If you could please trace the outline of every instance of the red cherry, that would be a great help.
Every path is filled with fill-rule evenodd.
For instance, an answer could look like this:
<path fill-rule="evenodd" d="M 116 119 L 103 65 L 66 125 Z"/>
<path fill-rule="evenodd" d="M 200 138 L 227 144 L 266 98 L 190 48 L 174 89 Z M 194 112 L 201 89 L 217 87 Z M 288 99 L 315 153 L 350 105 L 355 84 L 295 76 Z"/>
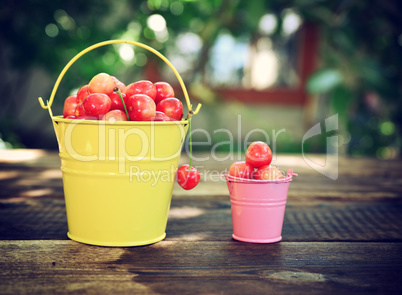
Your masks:
<path fill-rule="evenodd" d="M 148 96 L 153 100 L 155 100 L 156 94 L 156 90 L 155 85 L 150 81 L 146 80 L 142 80 L 131 84 L 126 87 L 125 93 L 127 97 L 131 97 L 132 95 L 139 94 L 143 94 Z"/>
<path fill-rule="evenodd" d="M 102 120 L 107 121 L 113 122 L 116 121 L 128 121 L 127 116 L 125 112 L 120 110 L 111 110 L 103 116 Z"/>
<path fill-rule="evenodd" d="M 79 103 L 76 108 L 75 111 L 75 117 L 78 118 L 83 118 L 85 115 L 85 110 L 83 106 L 83 103 Z"/>
<path fill-rule="evenodd" d="M 253 173 L 253 178 L 257 180 L 270 180 L 283 179 L 284 177 L 281 171 L 275 166 L 266 165 L 261 167 L 258 170 Z"/>
<path fill-rule="evenodd" d="M 193 167 L 192 166 L 190 170 L 188 164 L 181 166 L 177 171 L 176 178 L 178 183 L 183 189 L 188 190 L 193 189 L 199 183 L 200 179 L 200 175 L 197 169 Z"/>
<path fill-rule="evenodd" d="M 77 95 L 73 95 L 68 97 L 67 97 L 65 101 L 64 100 L 63 117 L 65 118 L 69 116 L 75 115 L 75 110 L 77 106 Z"/>
<path fill-rule="evenodd" d="M 88 116 L 96 118 L 100 118 L 107 113 L 110 109 L 111 105 L 111 101 L 108 95 L 101 93 L 95 93 L 88 95 L 82 103 L 84 107 L 85 113 Z"/>
<path fill-rule="evenodd" d="M 87 116 L 88 115 L 82 115 L 78 116 L 73 116 L 75 117 L 71 119 L 87 120 L 97 120 L 96 118 Z"/>
<path fill-rule="evenodd" d="M 135 94 L 128 98 L 127 101 L 126 106 L 128 110 L 130 121 L 149 121 L 156 116 L 156 106 L 153 100 L 149 96 L 142 94 Z"/>
<path fill-rule="evenodd" d="M 162 112 L 158 111 L 157 110 L 154 118 L 152 118 L 152 121 L 170 121 L 170 118 Z"/>
<path fill-rule="evenodd" d="M 161 102 L 157 104 L 156 109 L 158 111 L 160 111 L 167 115 L 170 118 L 174 120 L 181 120 L 183 116 L 183 106 L 181 102 L 181 101 L 176 98 L 168 98 L 161 101 Z"/>
<path fill-rule="evenodd" d="M 99 74 L 98 74 L 92 78 L 88 85 L 88 89 L 89 93 L 93 94 L 94 93 L 102 93 L 108 95 L 112 94 L 114 90 L 115 86 L 114 79 L 113 81 L 112 77 L 105 73 L 101 73 Z"/>
<path fill-rule="evenodd" d="M 175 96 L 174 90 L 173 89 L 171 85 L 166 82 L 158 82 L 156 83 L 155 84 L 156 92 L 155 103 L 157 104 L 163 100 L 167 98 L 170 98 Z"/>
<path fill-rule="evenodd" d="M 258 168 L 270 164 L 272 160 L 272 152 L 268 145 L 266 143 L 259 141 L 258 141 L 251 143 L 246 152 L 246 162 L 250 164 L 255 168 Z"/>
<path fill-rule="evenodd" d="M 248 163 L 244 161 L 239 161 L 232 164 L 229 170 L 229 175 L 240 178 L 250 179 L 254 170 L 254 168 Z"/>
<path fill-rule="evenodd" d="M 88 90 L 88 85 L 85 85 L 81 87 L 77 93 L 77 102 L 79 103 L 83 102 L 84 99 L 90 94 Z"/>
<path fill-rule="evenodd" d="M 111 105 L 110 110 L 120 110 L 125 111 L 123 104 L 120 97 L 118 93 L 115 92 L 110 95 L 109 96 L 111 100 Z M 125 103 L 126 103 L 126 96 L 123 92 L 122 94 L 122 97 Z"/>
<path fill-rule="evenodd" d="M 90 116 L 86 115 L 86 116 L 79 118 L 76 119 L 91 120 L 98 120 L 98 117 Z"/>
<path fill-rule="evenodd" d="M 111 77 L 113 80 L 116 88 L 117 86 L 123 94 L 124 93 L 126 88 L 126 85 L 116 78 L 117 77 L 111 76 Z"/>

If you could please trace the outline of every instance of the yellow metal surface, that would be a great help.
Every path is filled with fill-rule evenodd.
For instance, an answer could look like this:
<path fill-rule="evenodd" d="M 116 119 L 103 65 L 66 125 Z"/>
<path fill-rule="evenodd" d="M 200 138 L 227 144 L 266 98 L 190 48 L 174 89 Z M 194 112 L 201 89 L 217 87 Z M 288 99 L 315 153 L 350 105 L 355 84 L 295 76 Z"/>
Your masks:
<path fill-rule="evenodd" d="M 150 244 L 164 239 L 168 215 L 178 163 L 189 124 L 188 120 L 172 122 L 111 122 L 88 120 L 77 120 L 65 119 L 60 116 L 53 116 L 51 106 L 60 81 L 71 64 L 88 51 L 100 46 L 117 43 L 129 43 L 148 49 L 163 59 L 172 69 L 178 78 L 183 90 L 191 115 L 197 113 L 201 105 L 197 107 L 196 111 L 192 111 L 186 88 L 180 76 L 167 59 L 150 47 L 136 42 L 113 40 L 96 44 L 79 53 L 65 67 L 57 80 L 47 105 L 39 97 L 39 101 L 43 108 L 48 110 L 52 119 L 59 147 L 68 225 L 68 235 L 71 239 L 84 243 L 103 246 L 136 246 Z"/>
<path fill-rule="evenodd" d="M 55 117 L 54 123 L 59 145 L 69 233 L 70 238 L 83 243 L 106 246 L 133 246 L 150 244 L 165 238 L 165 232 L 177 167 L 188 125 L 186 121 L 178 122 L 149 122 L 145 124 L 130 125 L 117 123 L 113 125 L 100 122 L 68 123 L 64 119 Z"/>

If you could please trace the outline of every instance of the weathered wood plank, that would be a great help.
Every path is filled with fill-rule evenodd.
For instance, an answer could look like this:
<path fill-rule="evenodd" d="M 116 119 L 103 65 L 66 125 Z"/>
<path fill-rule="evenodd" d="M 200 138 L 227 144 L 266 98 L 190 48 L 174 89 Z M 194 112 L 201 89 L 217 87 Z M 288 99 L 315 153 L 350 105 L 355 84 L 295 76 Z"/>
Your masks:
<path fill-rule="evenodd" d="M 329 179 L 308 166 L 301 156 L 291 155 L 278 155 L 277 164 L 286 169 L 291 166 L 300 176 L 295 178 L 290 187 L 289 200 L 361 200 L 365 201 L 402 200 L 402 161 L 398 160 L 392 161 L 381 161 L 377 159 L 359 158 L 339 158 L 339 178 L 335 180 Z M 10 199 L 18 201 L 34 197 L 63 197 L 63 191 L 61 178 L 60 163 L 57 153 L 40 151 L 35 154 L 38 158 L 26 160 L 18 152 L 8 152 L 0 151 L 0 201 Z M 200 197 L 229 196 L 225 181 L 218 176 L 226 170 L 234 160 L 216 161 L 209 154 L 209 160 L 197 164 L 201 174 L 201 181 L 195 190 L 185 191 L 175 184 L 173 193 L 175 198 L 182 199 L 190 197 Z M 323 156 L 312 155 L 316 163 L 326 159 Z M 184 154 L 179 163 L 185 163 L 189 160 Z M 198 156 L 201 158 L 208 157 L 208 154 Z"/>
<path fill-rule="evenodd" d="M 110 291 L 114 293 L 159 294 L 264 294 L 275 292 L 279 294 L 336 294 L 340 292 L 348 294 L 387 293 L 396 293 L 402 290 L 402 286 L 399 282 L 402 269 L 401 243 L 297 243 L 283 242 L 275 244 L 250 244 L 233 241 L 223 242 L 204 242 L 164 241 L 145 247 L 123 248 L 112 248 L 89 246 L 69 241 L 0 241 L 0 286 L 1 294 L 19 294 L 26 293 L 35 294 L 74 293 L 97 294 Z"/>
<path fill-rule="evenodd" d="M 378 293 L 401 293 L 400 275 L 402 268 L 402 165 L 402 161 L 383 161 L 365 158 L 339 158 L 339 177 L 335 182 L 310 168 L 300 155 L 278 155 L 276 164 L 285 169 L 291 167 L 301 175 L 291 184 L 283 231 L 283 242 L 275 244 L 249 244 L 232 240 L 232 234 L 229 194 L 225 183 L 217 177 L 237 159 L 217 160 L 210 157 L 207 161 L 197 163 L 202 174 L 202 182 L 195 190 L 188 192 L 175 185 L 165 241 L 150 246 L 129 248 L 112 248 L 89 246 L 66 240 L 67 229 L 59 160 L 57 153 L 37 150 L 0 151 L 0 253 L 0 294 L 110 293 L 161 294 L 265 294 L 274 292 L 280 294 L 329 294 L 350 293 L 357 294 Z M 325 161 L 325 156 L 307 155 L 317 164 Z M 179 163 L 185 163 L 189 160 L 183 155 Z"/>
<path fill-rule="evenodd" d="M 283 241 L 402 241 L 402 203 L 385 202 L 305 202 L 290 201 L 287 206 L 283 229 Z M 226 241 L 231 240 L 232 228 L 230 201 L 225 197 L 220 196 L 213 199 L 173 199 L 167 226 L 167 240 L 173 240 L 194 241 L 198 240 L 211 241 Z M 0 239 L 66 239 L 67 223 L 63 199 L 46 199 L 41 198 L 28 200 L 17 203 L 6 203 L 0 204 Z"/>
<path fill-rule="evenodd" d="M 396 203 L 391 203 L 315 202 L 289 202 L 286 209 L 282 235 L 284 241 L 402 241 L 402 204 Z M 232 232 L 232 225 L 230 203 L 223 200 L 217 200 L 210 202 L 194 201 L 190 202 L 182 201 L 173 202 L 167 228 L 167 239 L 190 240 L 201 240 L 224 241 L 229 240 Z"/>

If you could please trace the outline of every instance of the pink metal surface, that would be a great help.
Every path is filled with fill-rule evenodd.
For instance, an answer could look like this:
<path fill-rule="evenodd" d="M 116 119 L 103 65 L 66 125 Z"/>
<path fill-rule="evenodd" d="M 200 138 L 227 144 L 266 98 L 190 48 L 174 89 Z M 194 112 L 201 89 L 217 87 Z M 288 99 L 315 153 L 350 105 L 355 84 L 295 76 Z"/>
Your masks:
<path fill-rule="evenodd" d="M 281 235 L 289 186 L 294 174 L 290 168 L 285 179 L 270 181 L 263 181 L 235 178 L 226 174 L 227 185 L 230 193 L 232 215 L 233 233 L 233 238 L 240 241 L 256 243 L 271 243 L 280 241 L 282 237 Z"/>

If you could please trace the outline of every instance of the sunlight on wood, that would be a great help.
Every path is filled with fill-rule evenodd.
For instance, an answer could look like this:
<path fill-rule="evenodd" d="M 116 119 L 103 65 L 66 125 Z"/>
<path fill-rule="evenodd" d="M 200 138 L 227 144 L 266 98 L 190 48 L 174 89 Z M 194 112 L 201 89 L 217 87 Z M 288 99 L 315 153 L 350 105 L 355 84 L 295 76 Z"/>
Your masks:
<path fill-rule="evenodd" d="M 277 280 L 281 280 L 290 281 L 293 283 L 304 283 L 309 281 L 316 282 L 322 282 L 327 280 L 327 278 L 322 274 L 317 273 L 301 272 L 285 271 L 281 271 L 283 272 L 277 272 L 272 274 L 268 276 L 268 278 Z"/>
<path fill-rule="evenodd" d="M 174 238 L 182 241 L 200 241 L 207 240 L 205 239 L 209 236 L 205 233 L 193 233 L 195 234 L 190 234 L 182 235 Z"/>
<path fill-rule="evenodd" d="M 49 188 L 43 188 L 45 189 L 27 190 L 20 193 L 15 197 L 2 200 L 0 200 L 1 203 L 18 203 L 23 202 L 32 198 L 42 197 L 47 196 L 54 194 L 54 190 Z"/>
<path fill-rule="evenodd" d="M 196 208 L 187 206 L 183 207 L 177 208 L 171 208 L 170 212 L 169 213 L 169 219 L 183 219 L 195 217 L 199 216 L 205 213 L 205 211 L 201 209 Z"/>
<path fill-rule="evenodd" d="M 45 151 L 43 150 L 35 150 L 31 149 L 33 150 L 0 150 L 0 161 L 13 163 L 17 162 L 21 162 L 35 160 L 45 155 Z"/>
<path fill-rule="evenodd" d="M 168 248 L 176 244 L 178 242 L 176 241 L 168 241 L 165 240 L 161 241 L 151 245 L 150 247 L 157 248 Z"/>
<path fill-rule="evenodd" d="M 3 180 L 15 178 L 19 175 L 18 172 L 19 171 L 6 171 L 8 172 L 3 171 L 1 172 L 0 173 L 0 180 Z"/>
<path fill-rule="evenodd" d="M 22 197 L 39 197 L 47 195 L 49 195 L 53 192 L 52 189 L 46 188 L 43 189 L 29 190 L 22 193 L 21 194 Z"/>
<path fill-rule="evenodd" d="M 61 179 L 62 177 L 62 171 L 59 169 L 49 169 L 44 171 L 39 174 L 39 178 L 44 179 Z"/>

